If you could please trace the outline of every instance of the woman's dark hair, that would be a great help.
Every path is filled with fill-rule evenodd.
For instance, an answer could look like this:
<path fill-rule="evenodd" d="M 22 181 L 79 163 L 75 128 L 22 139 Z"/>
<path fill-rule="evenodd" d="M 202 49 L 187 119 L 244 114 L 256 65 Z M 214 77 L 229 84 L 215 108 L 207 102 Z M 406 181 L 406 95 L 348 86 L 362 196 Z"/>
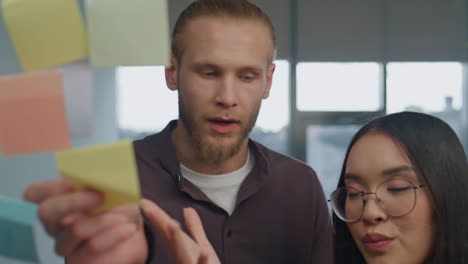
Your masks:
<path fill-rule="evenodd" d="M 468 263 L 468 168 L 466 156 L 463 147 L 454 131 L 443 121 L 433 116 L 425 114 L 412 112 L 401 112 L 380 117 L 373 120 L 364 125 L 353 137 L 348 147 L 337 187 L 343 187 L 347 160 L 350 150 L 357 141 L 365 135 L 374 132 L 384 133 L 390 136 L 400 145 L 420 176 L 428 187 L 432 197 L 434 213 L 434 247 L 429 258 L 425 263 Z M 333 213 L 333 221 L 335 232 L 335 262 L 348 264 L 365 263 L 364 259 L 354 241 L 346 224 Z"/>

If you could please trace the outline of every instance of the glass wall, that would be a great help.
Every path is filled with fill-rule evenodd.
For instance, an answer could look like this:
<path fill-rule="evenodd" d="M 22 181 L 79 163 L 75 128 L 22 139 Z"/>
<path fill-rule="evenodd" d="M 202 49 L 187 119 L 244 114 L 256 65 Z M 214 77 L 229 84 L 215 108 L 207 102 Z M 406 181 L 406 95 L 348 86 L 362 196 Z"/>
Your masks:
<path fill-rule="evenodd" d="M 463 64 L 458 62 L 413 62 L 401 63 L 394 62 L 383 65 L 376 63 L 298 63 L 297 68 L 297 105 L 298 113 L 305 117 L 306 124 L 300 124 L 305 130 L 305 161 L 315 169 L 323 186 L 327 197 L 336 186 L 347 146 L 352 136 L 365 121 L 361 119 L 353 119 L 352 111 L 371 112 L 386 108 L 382 113 L 392 113 L 402 111 L 413 111 L 422 112 L 437 116 L 447 122 L 457 133 L 462 140 L 464 133 L 462 115 L 463 101 Z M 314 114 L 318 113 L 324 115 L 325 111 L 338 113 L 346 122 L 341 124 L 332 120 L 321 119 L 317 121 Z M 380 69 L 386 65 L 386 74 Z"/>
<path fill-rule="evenodd" d="M 164 67 L 160 66 L 154 67 L 119 67 L 118 72 L 118 121 L 120 129 L 120 136 L 135 139 L 157 132 L 164 128 L 169 121 L 178 117 L 178 110 L 177 93 L 168 89 L 165 82 L 164 71 Z M 287 128 L 289 121 L 289 63 L 285 60 L 277 60 L 273 83 L 269 98 L 263 101 L 261 110 L 255 127 L 250 136 L 256 140 L 264 144 L 277 151 L 285 153 L 287 149 Z"/>

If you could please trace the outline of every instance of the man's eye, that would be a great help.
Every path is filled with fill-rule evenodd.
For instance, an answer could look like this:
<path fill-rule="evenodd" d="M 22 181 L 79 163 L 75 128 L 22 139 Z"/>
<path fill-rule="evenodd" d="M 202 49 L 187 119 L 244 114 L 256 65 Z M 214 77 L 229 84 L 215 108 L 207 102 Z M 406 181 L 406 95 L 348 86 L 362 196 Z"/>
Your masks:
<path fill-rule="evenodd" d="M 202 75 L 206 77 L 214 77 L 216 76 L 216 72 L 212 71 L 204 71 L 206 72 L 202 72 Z"/>
<path fill-rule="evenodd" d="M 241 75 L 241 79 L 245 81 L 252 81 L 255 77 L 256 76 L 250 75 Z"/>

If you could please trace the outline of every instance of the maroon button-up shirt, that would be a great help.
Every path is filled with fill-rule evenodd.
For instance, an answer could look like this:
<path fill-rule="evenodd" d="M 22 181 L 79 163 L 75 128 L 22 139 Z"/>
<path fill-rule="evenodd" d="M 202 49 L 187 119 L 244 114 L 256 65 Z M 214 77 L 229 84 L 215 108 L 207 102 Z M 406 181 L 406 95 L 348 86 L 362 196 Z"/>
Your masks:
<path fill-rule="evenodd" d="M 231 215 L 215 204 L 199 189 L 181 176 L 180 165 L 169 133 L 177 126 L 173 120 L 162 132 L 134 142 L 142 193 L 144 197 L 154 201 L 179 222 L 183 223 L 182 208 L 193 207 L 201 217 L 207 236 L 223 264 L 256 264 L 260 263 L 277 264 L 284 263 L 293 264 L 332 263 L 332 230 L 327 207 L 322 189 L 314 171 L 306 164 L 268 149 L 265 146 L 250 140 L 251 153 L 255 156 L 255 165 L 240 187 L 234 211 Z M 149 264 L 166 264 L 173 263 L 169 250 L 162 237 L 148 221 L 145 226 L 150 249 Z"/>

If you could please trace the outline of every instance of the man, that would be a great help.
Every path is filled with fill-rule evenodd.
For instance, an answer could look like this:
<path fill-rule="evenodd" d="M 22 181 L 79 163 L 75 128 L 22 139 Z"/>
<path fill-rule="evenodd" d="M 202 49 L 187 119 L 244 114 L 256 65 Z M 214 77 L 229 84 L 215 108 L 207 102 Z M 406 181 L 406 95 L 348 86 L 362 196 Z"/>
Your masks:
<path fill-rule="evenodd" d="M 208 239 L 222 263 L 331 263 L 332 239 L 328 210 L 321 187 L 313 170 L 303 163 L 272 151 L 247 138 L 255 122 L 263 99 L 268 98 L 275 66 L 273 62 L 276 46 L 274 30 L 270 20 L 258 7 L 246 1 L 218 0 L 198 0 L 182 12 L 174 28 L 171 64 L 166 70 L 166 80 L 169 88 L 178 92 L 179 102 L 179 119 L 170 123 L 162 132 L 134 142 L 143 197 L 155 202 L 172 217 L 181 222 L 183 207 L 193 207 L 201 217 Z M 154 219 L 145 223 L 143 233 L 137 208 L 129 206 L 118 208 L 97 216 L 90 216 L 86 212 L 100 203 L 102 199 L 96 192 L 76 192 L 64 180 L 55 180 L 30 186 L 25 194 L 26 199 L 39 203 L 39 215 L 47 231 L 56 239 L 56 251 L 67 259 L 67 263 L 172 263 L 169 248 L 154 226 L 159 224 Z"/>

